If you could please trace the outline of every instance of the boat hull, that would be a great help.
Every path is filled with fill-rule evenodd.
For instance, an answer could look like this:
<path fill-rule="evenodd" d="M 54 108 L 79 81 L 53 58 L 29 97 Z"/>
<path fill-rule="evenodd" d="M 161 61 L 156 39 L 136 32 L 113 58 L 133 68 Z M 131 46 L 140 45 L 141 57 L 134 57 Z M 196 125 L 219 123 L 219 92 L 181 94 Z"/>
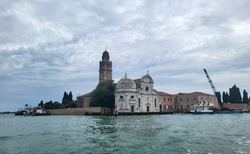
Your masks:
<path fill-rule="evenodd" d="M 192 114 L 213 114 L 213 112 L 189 112 Z"/>
<path fill-rule="evenodd" d="M 194 112 L 196 111 L 192 112 L 192 111 L 189 113 L 194 114 L 240 114 L 246 112 L 243 110 L 238 110 L 236 111 L 212 111 L 208 112 L 206 111 L 200 112 L 198 111 Z"/>
<path fill-rule="evenodd" d="M 236 111 L 215 111 L 212 113 L 217 114 L 238 114 L 246 112 L 242 110 L 238 110 Z"/>

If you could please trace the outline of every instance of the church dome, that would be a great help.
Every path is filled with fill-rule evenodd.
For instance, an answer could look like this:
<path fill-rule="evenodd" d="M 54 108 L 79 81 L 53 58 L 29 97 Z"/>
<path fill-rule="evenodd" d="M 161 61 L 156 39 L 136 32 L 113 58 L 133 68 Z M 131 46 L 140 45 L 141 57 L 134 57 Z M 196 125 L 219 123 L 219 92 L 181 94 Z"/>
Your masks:
<path fill-rule="evenodd" d="M 154 82 L 151 76 L 147 73 L 146 75 L 141 78 L 141 82 L 152 84 L 154 84 Z"/>
<path fill-rule="evenodd" d="M 116 86 L 116 90 L 121 91 L 128 90 L 132 91 L 130 90 L 136 91 L 136 85 L 134 81 L 130 78 L 127 77 L 127 74 L 124 75 L 126 76 L 119 80 L 119 81 Z"/>
<path fill-rule="evenodd" d="M 103 52 L 102 59 L 104 61 L 109 61 L 109 57 L 110 59 L 109 54 L 106 50 Z"/>

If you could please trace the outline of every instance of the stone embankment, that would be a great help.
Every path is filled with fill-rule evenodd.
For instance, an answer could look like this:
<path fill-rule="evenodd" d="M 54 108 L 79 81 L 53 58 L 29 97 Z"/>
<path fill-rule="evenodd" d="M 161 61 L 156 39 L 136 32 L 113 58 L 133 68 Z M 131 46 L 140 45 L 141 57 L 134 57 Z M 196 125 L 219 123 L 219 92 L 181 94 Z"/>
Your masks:
<path fill-rule="evenodd" d="M 59 109 L 51 109 L 47 111 L 49 111 L 51 115 L 81 115 L 98 114 L 109 114 L 111 113 L 111 109 L 107 108 L 97 107 L 86 107 L 82 108 L 75 108 Z"/>

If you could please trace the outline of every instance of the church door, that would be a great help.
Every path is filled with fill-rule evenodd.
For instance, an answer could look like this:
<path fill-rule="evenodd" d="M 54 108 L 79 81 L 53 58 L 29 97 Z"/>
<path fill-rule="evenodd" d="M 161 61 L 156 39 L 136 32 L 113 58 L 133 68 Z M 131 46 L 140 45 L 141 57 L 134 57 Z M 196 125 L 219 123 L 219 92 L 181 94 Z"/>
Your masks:
<path fill-rule="evenodd" d="M 134 106 L 131 106 L 131 112 L 134 112 Z"/>
<path fill-rule="evenodd" d="M 147 112 L 149 112 L 149 106 L 147 106 Z"/>
<path fill-rule="evenodd" d="M 158 106 L 160 107 L 160 112 L 162 112 L 162 105 Z"/>

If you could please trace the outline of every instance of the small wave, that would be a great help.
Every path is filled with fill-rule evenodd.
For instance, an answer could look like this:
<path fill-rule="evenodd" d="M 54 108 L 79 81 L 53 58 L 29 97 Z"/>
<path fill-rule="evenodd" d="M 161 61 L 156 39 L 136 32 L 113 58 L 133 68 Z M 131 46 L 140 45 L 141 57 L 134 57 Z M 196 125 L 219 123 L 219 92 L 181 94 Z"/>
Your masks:
<path fill-rule="evenodd" d="M 0 136 L 0 141 L 9 140 L 13 138 L 12 136 Z"/>

